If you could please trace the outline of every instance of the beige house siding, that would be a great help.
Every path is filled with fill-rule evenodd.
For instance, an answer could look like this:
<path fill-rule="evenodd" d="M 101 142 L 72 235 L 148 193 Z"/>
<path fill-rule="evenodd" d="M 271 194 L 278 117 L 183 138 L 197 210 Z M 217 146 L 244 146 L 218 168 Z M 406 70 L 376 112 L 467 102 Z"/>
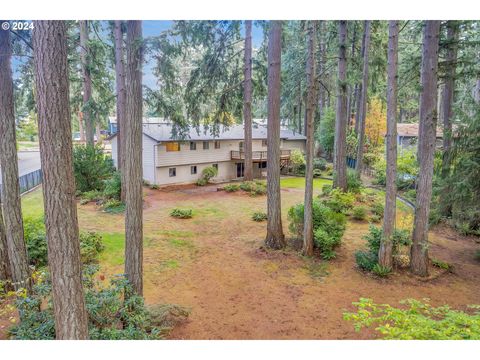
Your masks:
<path fill-rule="evenodd" d="M 156 184 L 160 185 L 173 184 L 179 184 L 192 183 L 199 179 L 204 168 L 211 166 L 214 164 L 218 164 L 218 175 L 211 181 L 218 182 L 227 181 L 236 178 L 236 166 L 235 162 L 229 161 L 222 161 L 224 162 L 208 163 L 198 163 L 194 165 L 181 165 L 157 167 L 156 172 Z M 175 168 L 176 172 L 176 176 L 170 177 L 169 173 L 171 168 Z M 197 174 L 191 174 L 191 166 L 197 166 Z"/>

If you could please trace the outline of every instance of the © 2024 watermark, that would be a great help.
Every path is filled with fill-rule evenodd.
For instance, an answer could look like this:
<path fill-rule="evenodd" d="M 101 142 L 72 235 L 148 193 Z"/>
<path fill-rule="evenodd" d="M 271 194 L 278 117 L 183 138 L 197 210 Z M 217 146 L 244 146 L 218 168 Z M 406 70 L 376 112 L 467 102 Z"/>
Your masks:
<path fill-rule="evenodd" d="M 5 21 L 1 23 L 1 28 L 6 31 L 8 30 L 17 31 L 28 30 L 32 30 L 34 26 L 33 22 L 31 21 Z"/>

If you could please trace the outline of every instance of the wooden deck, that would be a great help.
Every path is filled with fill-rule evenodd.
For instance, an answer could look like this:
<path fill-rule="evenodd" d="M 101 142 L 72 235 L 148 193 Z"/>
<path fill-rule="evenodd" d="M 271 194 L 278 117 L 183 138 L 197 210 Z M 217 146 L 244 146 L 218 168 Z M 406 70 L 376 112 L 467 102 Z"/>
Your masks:
<path fill-rule="evenodd" d="M 252 158 L 253 162 L 260 162 L 267 161 L 268 158 L 267 151 L 253 151 L 252 154 Z M 244 160 L 245 158 L 245 153 L 242 151 L 231 151 L 231 160 Z M 279 150 L 281 151 L 280 158 L 282 160 L 290 160 L 291 150 Z"/>

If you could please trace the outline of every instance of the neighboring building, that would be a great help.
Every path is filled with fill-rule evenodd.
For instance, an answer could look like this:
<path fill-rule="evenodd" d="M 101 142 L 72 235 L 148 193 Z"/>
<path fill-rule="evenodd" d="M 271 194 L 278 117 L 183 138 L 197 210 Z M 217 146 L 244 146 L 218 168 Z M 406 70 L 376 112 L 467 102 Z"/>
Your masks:
<path fill-rule="evenodd" d="M 419 123 L 397 123 L 397 142 L 400 154 L 405 150 L 409 150 L 417 148 L 419 129 Z M 443 129 L 437 126 L 436 133 L 436 147 L 440 149 L 442 145 L 443 133 Z"/>
<path fill-rule="evenodd" d="M 220 134 L 216 137 L 208 131 L 201 129 L 199 133 L 192 127 L 184 140 L 172 139 L 172 125 L 167 123 L 153 123 L 149 122 L 143 124 L 143 178 L 153 184 L 160 185 L 192 183 L 201 177 L 202 170 L 210 165 L 218 168 L 218 174 L 214 181 L 226 181 L 243 177 L 244 169 L 244 125 L 234 125 L 226 129 L 220 130 Z M 254 167 L 254 177 L 260 177 L 265 176 L 268 158 L 267 149 L 267 130 L 265 126 L 255 125 L 252 129 L 252 144 Z M 306 140 L 305 136 L 286 129 L 281 129 L 281 159 L 282 167 L 287 166 L 291 151 L 295 149 L 305 152 Z M 115 166 L 117 165 L 117 137 L 114 133 L 111 137 L 112 147 L 112 156 Z"/>

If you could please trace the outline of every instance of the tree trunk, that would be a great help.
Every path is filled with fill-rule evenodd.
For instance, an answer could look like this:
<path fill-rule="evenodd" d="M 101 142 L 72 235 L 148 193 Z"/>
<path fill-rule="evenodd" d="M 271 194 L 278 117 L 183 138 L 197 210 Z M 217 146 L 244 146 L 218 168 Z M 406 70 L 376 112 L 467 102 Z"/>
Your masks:
<path fill-rule="evenodd" d="M 66 26 L 63 21 L 36 21 L 33 33 L 34 61 L 40 149 L 43 177 L 43 187 L 48 260 L 52 284 L 52 295 L 57 339 L 88 339 L 88 321 L 82 283 L 82 269 L 80 257 L 80 248 L 73 168 L 71 128 L 71 117 L 70 112 L 67 55 L 67 35 Z"/>
<path fill-rule="evenodd" d="M 443 148 L 442 171 L 442 178 L 446 179 L 450 172 L 450 156 L 452 137 L 452 125 L 451 121 L 452 117 L 452 110 L 454 98 L 456 67 L 458 42 L 458 23 L 455 21 L 447 21 L 447 36 L 446 73 L 444 89 L 442 95 L 442 107 L 443 131 Z M 443 216 L 449 216 L 451 213 L 451 203 L 445 199 L 442 203 L 441 211 Z M 445 189 L 441 196 L 445 194 L 448 198 L 449 191 Z"/>
<path fill-rule="evenodd" d="M 418 177 L 415 215 L 413 233 L 413 242 L 411 250 L 411 270 L 415 275 L 428 276 L 428 224 L 432 191 L 433 163 L 434 158 L 437 116 L 437 79 L 439 36 L 440 21 L 427 21 L 424 30 L 422 59 L 421 78 L 421 82 L 422 88 L 420 100 L 420 116 L 418 150 L 419 173 Z"/>
<path fill-rule="evenodd" d="M 252 28 L 252 21 L 248 19 L 245 23 L 245 39 L 244 62 L 244 100 L 243 107 L 244 125 L 245 137 L 244 148 L 245 156 L 244 179 L 248 181 L 253 180 L 252 144 L 252 115 L 251 111 L 252 97 L 252 34 L 251 36 Z"/>
<path fill-rule="evenodd" d="M 122 131 L 125 117 L 126 101 L 125 69 L 124 58 L 123 40 L 122 21 L 118 20 L 115 20 L 115 27 L 114 31 L 115 39 L 115 61 L 116 83 L 117 101 L 116 106 L 117 128 L 117 168 L 121 173 L 122 180 L 121 183 L 121 200 L 125 203 L 125 173 L 124 169 L 125 157 L 124 151 L 125 145 L 125 138 Z"/>
<path fill-rule="evenodd" d="M 95 130 L 97 139 L 97 143 L 100 144 L 102 142 L 101 133 L 100 124 L 97 122 L 95 126 Z"/>
<path fill-rule="evenodd" d="M 125 147 L 125 154 L 129 154 L 125 158 L 125 178 L 126 202 L 125 225 L 126 238 L 125 255 L 125 274 L 133 288 L 134 292 L 141 296 L 143 295 L 143 231 L 142 184 L 142 59 L 143 54 L 142 35 L 142 21 L 127 21 L 127 53 L 126 76 L 126 89 L 127 93 L 126 104 L 126 113 L 124 125 Z"/>
<path fill-rule="evenodd" d="M 281 47 L 282 25 L 282 21 L 272 21 L 270 25 L 268 51 L 268 104 L 267 147 L 268 158 L 267 167 L 267 233 L 265 241 L 266 248 L 279 249 L 286 246 L 285 238 L 282 227 L 281 208 L 280 177 L 280 103 L 281 83 L 280 79 L 281 67 Z"/>
<path fill-rule="evenodd" d="M 17 289 L 25 287 L 30 290 L 30 282 L 27 253 L 24 238 L 18 171 L 18 161 L 16 143 L 14 105 L 14 97 L 11 64 L 11 49 L 9 31 L 0 30 L 0 151 L 0 161 L 2 176 L 2 200 L 4 212 L 4 221 L 6 236 L 8 257 L 10 262 L 10 269 L 14 288 Z"/>
<path fill-rule="evenodd" d="M 318 109 L 319 119 L 321 120 L 322 116 L 323 116 L 326 103 L 325 94 L 325 90 L 322 84 L 321 80 L 325 78 L 325 73 L 324 75 L 326 58 L 325 33 L 325 21 L 320 21 L 319 24 L 320 37 L 319 50 L 319 55 L 318 78 L 319 82 L 318 91 Z"/>
<path fill-rule="evenodd" d="M 302 93 L 301 82 L 299 82 L 298 91 L 298 132 L 301 134 L 303 134 L 302 125 L 303 120 L 302 115 L 303 115 L 302 108 L 302 104 L 303 100 L 302 97 Z"/>
<path fill-rule="evenodd" d="M 387 72 L 387 115 L 386 158 L 387 162 L 386 175 L 386 191 L 383 230 L 383 236 L 381 240 L 379 252 L 379 264 L 385 267 L 392 268 L 393 262 L 393 243 L 392 238 L 395 227 L 396 215 L 396 172 L 397 150 L 397 133 L 396 129 L 397 105 L 397 85 L 398 77 L 397 73 L 398 53 L 398 36 L 399 30 L 398 25 L 398 21 L 389 21 L 388 65 Z"/>
<path fill-rule="evenodd" d="M 8 249 L 7 245 L 6 234 L 4 224 L 2 207 L 1 200 L 1 195 L 0 198 L 0 280 L 4 281 L 11 280 L 10 266 L 8 254 Z"/>
<path fill-rule="evenodd" d="M 315 52 L 314 43 L 316 36 L 315 21 L 309 21 L 308 29 L 307 44 L 308 53 L 307 57 L 306 68 L 307 97 L 306 108 L 306 126 L 305 131 L 307 139 L 306 146 L 306 164 L 305 177 L 306 181 L 305 190 L 304 213 L 304 229 L 303 254 L 309 256 L 313 256 L 313 168 L 314 146 L 314 129 L 315 97 Z"/>
<path fill-rule="evenodd" d="M 83 118 L 85 123 L 86 143 L 87 145 L 94 146 L 94 122 L 92 117 L 90 108 L 91 106 L 92 84 L 89 66 L 89 61 L 88 36 L 88 21 L 86 20 L 79 21 L 80 31 L 80 55 L 82 68 L 83 84 Z"/>
<path fill-rule="evenodd" d="M 360 113 L 358 119 L 359 119 L 358 134 L 358 141 L 356 161 L 356 171 L 358 176 L 360 176 L 362 171 L 363 165 L 364 142 L 367 104 L 368 86 L 369 57 L 370 33 L 371 21 L 365 21 L 365 42 L 363 58 L 363 72 L 361 92 Z"/>
<path fill-rule="evenodd" d="M 346 86 L 346 70 L 347 66 L 346 61 L 346 49 L 347 23 L 344 19 L 339 22 L 339 49 L 338 72 L 338 82 L 337 105 L 334 146 L 334 166 L 335 170 L 334 183 L 334 188 L 339 188 L 343 191 L 347 191 L 346 146 L 347 105 Z"/>
<path fill-rule="evenodd" d="M 85 141 L 85 133 L 83 123 L 83 112 L 79 111 L 78 114 L 78 121 L 80 137 L 80 141 Z"/>
<path fill-rule="evenodd" d="M 357 86 L 356 100 L 355 119 L 355 132 L 358 136 L 359 130 L 360 121 L 359 119 L 361 111 L 360 106 L 361 102 L 362 90 L 362 83 L 358 83 Z M 362 38 L 362 42 L 360 55 L 363 61 L 365 51 L 366 33 L 364 28 L 364 30 Z"/>

